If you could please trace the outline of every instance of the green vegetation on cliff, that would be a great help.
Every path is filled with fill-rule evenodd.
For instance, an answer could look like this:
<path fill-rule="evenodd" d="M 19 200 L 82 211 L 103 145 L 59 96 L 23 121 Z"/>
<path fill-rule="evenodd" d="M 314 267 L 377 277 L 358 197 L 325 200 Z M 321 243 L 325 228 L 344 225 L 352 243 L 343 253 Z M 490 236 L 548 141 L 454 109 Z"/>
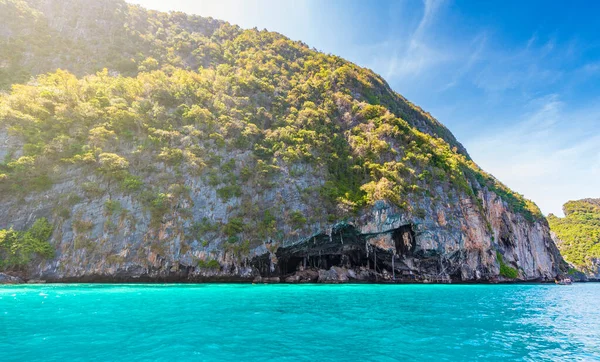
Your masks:
<path fill-rule="evenodd" d="M 559 239 L 557 245 L 565 259 L 569 262 L 582 269 L 587 270 L 591 268 L 593 263 L 593 259 L 600 260 L 600 199 L 582 199 L 584 200 L 570 201 L 563 205 L 564 218 L 560 218 L 550 214 L 547 218 L 552 231 L 556 234 Z"/>
<path fill-rule="evenodd" d="M 33 225 L 26 231 L 16 231 L 12 229 L 4 229 L 0 230 L 0 270 L 15 269 L 19 269 L 26 266 L 31 261 L 36 258 L 51 258 L 54 254 L 54 250 L 48 241 L 52 234 L 53 228 L 44 217 L 35 221 Z"/>
<path fill-rule="evenodd" d="M 501 253 L 497 251 L 496 254 L 498 262 L 500 266 L 500 270 L 499 274 L 504 277 L 506 278 L 515 279 L 519 276 L 518 271 L 518 270 L 506 264 L 503 257 Z"/>

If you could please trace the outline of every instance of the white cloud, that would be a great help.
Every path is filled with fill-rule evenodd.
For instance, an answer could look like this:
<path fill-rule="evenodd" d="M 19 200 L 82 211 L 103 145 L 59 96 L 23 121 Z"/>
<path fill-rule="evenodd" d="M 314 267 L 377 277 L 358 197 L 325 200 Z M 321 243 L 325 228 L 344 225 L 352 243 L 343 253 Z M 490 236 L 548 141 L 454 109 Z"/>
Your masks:
<path fill-rule="evenodd" d="M 390 34 L 390 40 L 378 44 L 380 45 L 377 58 L 373 61 L 374 68 L 383 70 L 384 76 L 388 79 L 392 78 L 413 77 L 420 75 L 423 71 L 449 59 L 450 54 L 443 51 L 434 45 L 429 40 L 430 32 L 441 7 L 445 1 L 423 0 L 423 14 L 418 24 L 410 35 L 406 38 L 398 38 L 396 33 Z M 397 21 L 403 21 L 403 19 L 397 19 Z"/>
<path fill-rule="evenodd" d="M 466 59 L 462 61 L 463 65 L 459 67 L 458 71 L 455 72 L 453 77 L 451 81 L 442 87 L 439 92 L 445 91 L 457 85 L 460 79 L 467 75 L 471 70 L 483 57 L 487 40 L 487 35 L 483 33 L 475 37 L 475 38 L 472 42 L 471 47 L 473 49 L 470 54 Z"/>
<path fill-rule="evenodd" d="M 440 93 L 461 85 L 462 80 L 473 78 L 472 73 L 480 67 L 480 63 L 489 60 L 487 29 L 479 30 L 465 37 L 455 37 L 443 22 L 449 8 L 447 1 L 423 0 L 420 11 L 413 9 L 415 2 L 403 3 L 404 6 L 390 10 L 390 23 L 394 24 L 390 29 L 386 39 L 377 43 L 360 47 L 353 52 L 351 58 L 359 64 L 366 66 L 383 75 L 386 80 L 393 85 L 396 90 L 405 95 L 416 94 L 431 94 L 432 91 Z M 421 14 L 415 22 L 413 14 L 416 10 Z"/>
<path fill-rule="evenodd" d="M 495 49 L 483 55 L 485 66 L 472 74 L 472 80 L 474 85 L 484 91 L 489 93 L 508 91 L 519 88 L 553 84 L 560 80 L 564 74 L 557 66 L 565 56 L 561 51 L 557 51 L 555 41 L 551 39 L 538 46 L 538 38 L 535 33 L 523 46 L 512 49 Z"/>
<path fill-rule="evenodd" d="M 600 108 L 594 108 L 577 111 L 569 110 L 564 103 L 559 100 L 556 94 L 533 101 L 530 106 L 536 111 L 524 115 L 517 124 L 494 130 L 489 130 L 466 141 L 465 143 L 471 155 L 478 164 L 510 187 L 536 202 L 545 214 L 550 213 L 562 215 L 562 204 L 569 200 L 590 197 L 600 197 L 600 134 L 596 130 L 600 120 Z M 568 121 L 573 127 L 565 126 Z"/>

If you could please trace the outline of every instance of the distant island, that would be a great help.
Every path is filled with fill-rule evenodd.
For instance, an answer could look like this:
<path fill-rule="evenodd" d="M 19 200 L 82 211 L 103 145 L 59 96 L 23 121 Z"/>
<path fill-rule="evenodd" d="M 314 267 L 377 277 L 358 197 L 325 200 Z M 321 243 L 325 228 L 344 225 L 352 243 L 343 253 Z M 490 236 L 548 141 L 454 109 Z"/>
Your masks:
<path fill-rule="evenodd" d="M 444 125 L 391 89 L 379 75 L 336 56 L 325 54 L 273 32 L 243 29 L 222 21 L 187 14 L 151 11 L 116 0 L 85 2 L 73 0 L 7 0 L 0 2 L 0 267 L 0 282 L 43 281 L 56 282 L 202 282 L 206 281 L 305 282 L 484 282 L 549 281 L 568 275 L 571 267 L 563 260 L 538 207 L 481 169 Z M 581 208 L 567 203 L 565 220 L 549 216 L 558 244 L 569 262 L 588 271 L 597 261 L 597 201 Z M 596 230 L 587 243 L 570 225 L 579 222 Z"/>
<path fill-rule="evenodd" d="M 561 218 L 551 214 L 547 218 L 551 228 L 553 237 L 564 258 L 575 267 L 570 269 L 569 273 L 575 275 L 582 273 L 591 278 L 600 279 L 600 199 L 590 199 L 592 198 L 566 202 L 563 206 L 565 217 Z"/>

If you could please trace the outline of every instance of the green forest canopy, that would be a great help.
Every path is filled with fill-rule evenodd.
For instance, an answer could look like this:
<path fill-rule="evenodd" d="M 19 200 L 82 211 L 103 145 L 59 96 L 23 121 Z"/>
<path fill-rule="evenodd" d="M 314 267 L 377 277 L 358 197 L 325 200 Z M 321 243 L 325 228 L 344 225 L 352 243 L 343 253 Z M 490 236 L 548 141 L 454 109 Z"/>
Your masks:
<path fill-rule="evenodd" d="M 584 200 L 570 201 L 564 204 L 563 209 L 566 217 L 560 218 L 550 214 L 547 218 L 552 231 L 557 235 L 560 241 L 557 245 L 566 260 L 585 270 L 591 270 L 592 264 L 592 259 L 600 259 L 600 199 L 582 199 Z"/>

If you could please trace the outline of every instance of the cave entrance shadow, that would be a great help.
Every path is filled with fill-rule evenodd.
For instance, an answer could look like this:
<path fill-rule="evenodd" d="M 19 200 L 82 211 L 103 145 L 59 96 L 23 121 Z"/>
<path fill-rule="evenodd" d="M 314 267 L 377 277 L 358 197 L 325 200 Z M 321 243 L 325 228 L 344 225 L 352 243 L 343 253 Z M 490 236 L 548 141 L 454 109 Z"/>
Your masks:
<path fill-rule="evenodd" d="M 410 223 L 384 233 L 390 233 L 395 250 L 383 250 L 368 244 L 368 239 L 382 233 L 368 234 L 361 234 L 353 225 L 342 225 L 332 229 L 331 233 L 324 233 L 315 235 L 302 242 L 278 249 L 276 253 L 277 263 L 271 264 L 270 257 L 264 256 L 255 257 L 252 263 L 258 270 L 261 276 L 276 276 L 285 277 L 306 269 L 321 269 L 326 270 L 332 267 L 363 268 L 381 272 L 385 269 L 389 270 L 398 269 L 399 264 L 394 265 L 392 258 L 396 256 L 412 256 L 416 248 L 416 242 L 415 233 Z"/>
<path fill-rule="evenodd" d="M 397 255 L 412 256 L 416 248 L 416 243 L 415 234 L 411 224 L 401 226 L 394 231 L 392 235 L 392 241 L 393 239 Z"/>

